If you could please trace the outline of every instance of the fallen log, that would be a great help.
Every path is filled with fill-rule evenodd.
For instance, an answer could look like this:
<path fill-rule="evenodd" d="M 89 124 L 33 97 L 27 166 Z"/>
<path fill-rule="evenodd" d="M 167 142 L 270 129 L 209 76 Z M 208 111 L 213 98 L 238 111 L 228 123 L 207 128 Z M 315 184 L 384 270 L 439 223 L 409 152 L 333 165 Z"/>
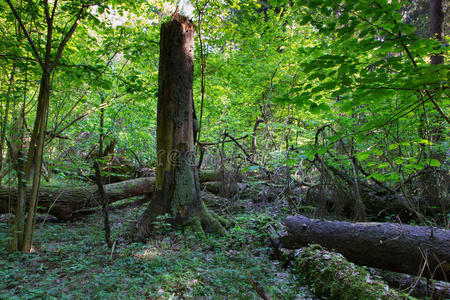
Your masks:
<path fill-rule="evenodd" d="M 40 190 L 38 206 L 38 211 L 44 213 L 48 213 L 62 220 L 67 220 L 71 218 L 73 213 L 78 210 L 100 206 L 101 202 L 98 194 L 96 186 L 81 186 L 73 187 L 67 186 L 63 187 L 59 186 L 42 186 Z M 149 177 L 147 178 L 141 178 L 110 184 L 104 186 L 106 196 L 108 197 L 110 203 L 135 196 L 153 194 L 155 178 Z M 2 187 L 0 190 L 0 213 L 5 213 L 14 210 L 17 199 L 17 190 L 14 188 L 8 188 Z M 27 189 L 27 200 L 30 198 L 31 191 Z"/>
<path fill-rule="evenodd" d="M 355 223 L 318 220 L 298 215 L 289 217 L 284 221 L 288 233 L 280 239 L 282 245 L 289 249 L 300 248 L 312 244 L 319 244 L 329 249 L 333 249 L 342 254 L 350 261 L 356 264 L 398 272 L 421 276 L 438 280 L 450 281 L 450 231 L 431 227 L 413 226 L 388 223 Z"/>
<path fill-rule="evenodd" d="M 141 206 L 146 203 L 150 201 L 150 197 L 141 197 L 136 200 L 123 203 L 116 205 L 112 205 L 108 207 L 108 211 L 111 212 L 124 209 L 127 208 L 135 208 Z M 90 215 L 102 212 L 102 208 L 97 207 L 95 208 L 91 208 L 78 210 L 73 212 L 71 218 L 74 219 L 81 217 Z"/>
<path fill-rule="evenodd" d="M 384 281 L 389 284 L 389 286 L 398 290 L 404 291 L 415 297 L 422 299 L 450 299 L 450 283 L 439 281 L 431 280 L 427 280 L 423 278 L 417 278 L 411 275 L 392 272 L 378 269 L 370 268 L 369 272 L 372 276 L 380 278 Z"/>
<path fill-rule="evenodd" d="M 80 210 L 98 207 L 101 203 L 97 190 L 97 186 L 93 185 L 91 186 L 42 186 L 40 190 L 38 206 L 38 212 L 47 213 L 56 217 L 61 220 L 68 220 L 81 214 L 73 214 Z M 110 203 L 136 196 L 146 195 L 149 196 L 153 195 L 155 179 L 154 177 L 145 177 L 104 185 L 105 193 L 108 198 Z M 16 188 L 0 187 L 0 213 L 7 213 L 15 210 L 17 198 L 17 192 Z M 219 175 L 218 171 L 211 171 L 207 170 L 200 173 L 200 182 L 209 181 Z M 27 189 L 27 200 L 30 198 L 31 191 Z"/>
<path fill-rule="evenodd" d="M 311 245 L 311 246 L 300 249 L 294 263 L 294 273 L 297 273 L 304 277 L 314 288 L 314 294 L 320 297 L 324 297 L 327 299 L 364 299 L 368 300 L 387 299 L 408 299 L 407 295 L 390 288 L 385 282 L 371 278 L 369 272 L 363 268 L 347 261 L 341 254 L 328 251 L 317 245 Z"/>

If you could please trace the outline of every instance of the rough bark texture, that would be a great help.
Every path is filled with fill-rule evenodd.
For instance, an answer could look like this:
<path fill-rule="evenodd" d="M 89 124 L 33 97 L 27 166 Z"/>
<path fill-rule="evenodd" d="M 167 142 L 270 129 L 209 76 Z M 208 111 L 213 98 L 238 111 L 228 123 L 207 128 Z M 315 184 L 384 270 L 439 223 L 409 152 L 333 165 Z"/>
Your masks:
<path fill-rule="evenodd" d="M 298 215 L 299 216 L 288 217 L 285 222 L 288 234 L 280 239 L 285 248 L 298 248 L 313 244 L 319 244 L 329 249 L 333 249 L 342 254 L 351 262 L 361 265 L 415 275 L 421 273 L 425 257 L 427 264 L 422 273 L 424 277 L 447 281 L 450 280 L 450 230 L 426 227 L 384 223 L 360 223 L 336 222 L 313 219 Z"/>
<path fill-rule="evenodd" d="M 166 214 L 171 216 L 173 223 L 183 225 L 187 225 L 195 231 L 204 231 L 202 230 L 224 232 L 223 227 L 209 213 L 200 196 L 200 187 L 194 147 L 194 120 L 193 85 L 194 51 L 194 26 L 188 18 L 175 13 L 171 21 L 164 23 L 161 28 L 160 41 L 159 84 L 157 122 L 157 150 L 158 162 L 154 197 L 146 211 L 140 218 L 137 225 L 137 240 L 145 239 L 152 231 L 158 216 Z"/>
<path fill-rule="evenodd" d="M 434 38 L 444 44 L 444 36 L 445 38 L 444 30 L 445 26 L 444 25 L 444 0 L 430 0 L 430 34 L 432 38 Z M 431 57 L 431 64 L 435 65 L 444 64 L 444 57 L 441 52 L 438 54 L 433 54 Z"/>
<path fill-rule="evenodd" d="M 89 208 L 96 207 L 101 205 L 101 200 L 98 195 L 96 186 L 82 187 L 54 187 L 49 186 L 45 187 L 41 187 L 39 196 L 38 211 L 51 214 L 62 220 L 67 220 L 71 218 L 73 213 L 79 210 Z M 155 178 L 140 178 L 138 179 L 130 180 L 112 184 L 106 185 L 104 187 L 105 194 L 108 198 L 110 203 L 131 197 L 141 195 L 152 195 L 154 188 Z M 17 189 L 13 188 L 0 188 L 0 213 L 5 213 L 14 209 L 17 198 Z M 27 202 L 30 198 L 31 194 L 30 188 L 27 191 Z"/>

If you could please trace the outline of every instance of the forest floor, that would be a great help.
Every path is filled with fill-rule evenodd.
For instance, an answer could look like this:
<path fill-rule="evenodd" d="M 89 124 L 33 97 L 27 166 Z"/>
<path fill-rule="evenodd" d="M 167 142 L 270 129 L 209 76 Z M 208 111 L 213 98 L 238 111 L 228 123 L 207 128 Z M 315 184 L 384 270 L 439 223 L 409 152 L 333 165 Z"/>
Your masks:
<path fill-rule="evenodd" d="M 127 235 L 129 229 L 145 207 L 118 211 L 111 213 L 112 239 L 116 243 L 113 251 L 105 246 L 101 214 L 88 216 L 72 222 L 41 222 L 37 224 L 33 252 L 29 254 L 8 254 L 5 246 L 7 239 L 7 219 L 0 219 L 0 299 L 29 299 L 33 298 L 58 299 L 188 299 L 196 298 L 211 299 L 260 299 L 250 282 L 249 275 L 259 284 L 272 299 L 315 299 L 309 288 L 287 270 L 282 268 L 278 262 L 270 259 L 270 250 L 267 243 L 269 235 L 280 228 L 282 214 L 275 214 L 272 205 L 254 205 L 248 200 L 236 200 L 226 206 L 226 216 L 233 221 L 228 236 L 222 237 L 208 234 L 204 237 L 194 236 L 186 236 L 179 230 L 171 230 L 169 224 L 163 224 L 161 233 L 146 243 L 132 243 Z"/>

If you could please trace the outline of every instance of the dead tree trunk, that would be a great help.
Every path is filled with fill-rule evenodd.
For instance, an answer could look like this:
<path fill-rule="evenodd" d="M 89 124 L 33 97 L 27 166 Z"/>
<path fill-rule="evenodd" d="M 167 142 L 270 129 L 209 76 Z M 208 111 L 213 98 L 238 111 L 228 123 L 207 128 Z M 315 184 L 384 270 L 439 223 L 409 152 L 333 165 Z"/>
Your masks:
<path fill-rule="evenodd" d="M 439 280 L 450 281 L 450 230 L 426 227 L 384 223 L 355 223 L 319 220 L 297 215 L 299 216 L 288 217 L 285 223 L 288 234 L 280 239 L 285 248 L 298 248 L 313 244 L 318 244 L 343 254 L 348 260 L 357 264 L 409 274 L 422 276 Z"/>
<path fill-rule="evenodd" d="M 86 211 L 80 212 L 79 210 L 94 208 L 101 205 L 101 201 L 96 190 L 96 186 L 78 187 L 68 186 L 64 187 L 58 186 L 45 186 L 40 188 L 38 207 L 38 212 L 44 213 L 48 213 L 62 220 L 67 220 L 75 216 L 83 215 Z M 105 194 L 108 198 L 110 203 L 136 196 L 145 196 L 148 198 L 152 196 L 154 191 L 155 177 L 141 178 L 123 181 L 116 183 L 104 185 Z M 17 188 L 0 187 L 0 213 L 6 213 L 15 211 L 17 201 L 18 197 Z M 208 182 L 220 176 L 219 172 L 215 171 L 202 171 L 200 174 L 200 182 Z M 25 198 L 27 204 L 31 194 L 28 188 Z"/>
<path fill-rule="evenodd" d="M 160 41 L 159 80 L 157 123 L 157 152 L 158 162 L 154 197 L 146 211 L 140 218 L 137 225 L 137 239 L 145 239 L 154 229 L 154 222 L 158 216 L 166 214 L 170 215 L 174 224 L 190 226 L 195 231 L 203 231 L 202 226 L 207 227 L 208 231 L 225 232 L 220 223 L 211 216 L 201 201 L 197 166 L 194 148 L 193 87 L 194 47 L 194 26 L 188 18 L 175 13 L 171 21 L 164 23 L 161 28 Z"/>
<path fill-rule="evenodd" d="M 48 213 L 62 220 L 67 220 L 71 218 L 73 213 L 79 210 L 89 208 L 96 207 L 101 205 L 101 200 L 98 195 L 96 186 L 82 187 L 41 187 L 39 195 L 38 212 Z M 104 186 L 105 195 L 111 203 L 134 196 L 145 195 L 152 195 L 154 188 L 155 178 L 141 178 L 137 179 L 125 181 Z M 6 213 L 15 209 L 18 196 L 16 188 L 0 188 L 0 213 Z M 28 203 L 31 197 L 31 190 L 27 188 L 26 197 Z"/>

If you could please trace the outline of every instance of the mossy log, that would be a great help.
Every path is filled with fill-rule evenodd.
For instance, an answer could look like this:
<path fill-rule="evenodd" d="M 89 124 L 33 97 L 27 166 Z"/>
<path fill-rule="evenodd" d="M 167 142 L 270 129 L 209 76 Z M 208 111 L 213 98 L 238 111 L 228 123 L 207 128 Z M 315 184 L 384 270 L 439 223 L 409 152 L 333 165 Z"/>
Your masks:
<path fill-rule="evenodd" d="M 363 268 L 347 261 L 341 254 L 328 251 L 323 249 L 317 244 L 301 249 L 295 260 L 294 271 L 304 277 L 307 281 L 313 285 L 315 294 L 320 297 L 326 297 L 326 299 L 337 299 L 341 300 L 350 299 L 364 299 L 368 300 L 385 299 L 408 299 L 408 297 L 390 288 L 385 282 L 371 278 L 369 272 Z"/>
<path fill-rule="evenodd" d="M 74 216 L 83 215 L 83 213 L 79 214 L 74 213 L 80 210 L 98 207 L 101 203 L 97 193 L 97 186 L 41 186 L 38 205 L 38 211 L 44 213 L 48 213 L 62 220 L 66 220 L 70 219 Z M 155 177 L 145 177 L 104 185 L 106 195 L 111 203 L 131 197 L 146 195 L 148 199 L 153 195 L 155 182 Z M 0 213 L 6 213 L 14 210 L 16 206 L 17 194 L 16 188 L 0 187 Z M 200 173 L 200 181 L 208 181 L 212 179 L 217 172 L 208 170 Z M 27 191 L 27 200 L 30 196 L 30 191 Z"/>
<path fill-rule="evenodd" d="M 350 261 L 357 264 L 402 273 L 416 275 L 421 274 L 423 277 L 446 281 L 450 281 L 450 230 L 428 227 L 403 225 L 388 223 L 355 223 L 319 220 L 298 215 L 289 217 L 284 221 L 288 233 L 280 239 L 283 246 L 291 249 L 304 247 L 310 244 L 319 244 L 329 249 L 333 249 L 342 254 Z"/>

